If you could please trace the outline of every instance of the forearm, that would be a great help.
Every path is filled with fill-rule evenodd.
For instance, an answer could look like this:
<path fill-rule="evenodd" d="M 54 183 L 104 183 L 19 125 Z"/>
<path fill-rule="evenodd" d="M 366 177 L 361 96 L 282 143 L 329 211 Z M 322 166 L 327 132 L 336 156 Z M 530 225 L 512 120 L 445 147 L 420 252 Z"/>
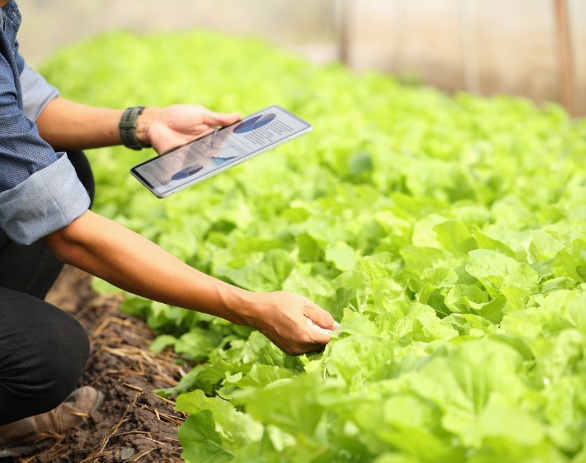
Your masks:
<path fill-rule="evenodd" d="M 190 267 L 145 238 L 114 222 L 89 211 L 67 227 L 44 238 L 43 242 L 55 253 L 60 260 L 82 269 L 105 280 L 118 287 L 141 296 L 171 305 L 207 313 L 224 318 L 238 324 L 247 324 L 246 313 L 251 293 L 218 280 L 202 273 Z"/>
<path fill-rule="evenodd" d="M 123 111 L 119 110 L 93 107 L 77 103 L 61 98 L 54 98 L 45 108 L 36 122 L 40 136 L 52 146 L 56 151 L 79 150 L 117 145 L 121 144 L 121 140 L 118 127 Z"/>
<path fill-rule="evenodd" d="M 122 143 L 119 131 L 119 124 L 124 110 L 97 108 L 77 103 L 61 98 L 55 98 L 45 108 L 36 122 L 40 136 L 57 151 L 80 150 L 118 145 Z M 164 108 L 151 107 L 145 108 L 137 119 L 136 136 L 139 141 L 154 148 L 157 153 L 162 153 L 213 131 L 219 126 L 229 125 L 240 119 L 240 113 L 223 114 L 214 112 L 199 105 L 172 105 Z"/>

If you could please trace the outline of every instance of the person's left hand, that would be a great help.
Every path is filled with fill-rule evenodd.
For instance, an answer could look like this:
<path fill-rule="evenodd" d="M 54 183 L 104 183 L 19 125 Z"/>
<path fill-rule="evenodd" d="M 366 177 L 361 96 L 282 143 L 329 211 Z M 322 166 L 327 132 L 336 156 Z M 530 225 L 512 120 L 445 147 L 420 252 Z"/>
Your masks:
<path fill-rule="evenodd" d="M 225 126 L 237 122 L 240 118 L 240 113 L 222 113 L 214 112 L 200 105 L 188 105 L 178 104 L 163 108 L 149 107 L 145 108 L 137 121 L 137 138 L 143 143 L 151 145 L 159 154 L 186 143 L 194 139 L 211 133 L 219 126 Z"/>

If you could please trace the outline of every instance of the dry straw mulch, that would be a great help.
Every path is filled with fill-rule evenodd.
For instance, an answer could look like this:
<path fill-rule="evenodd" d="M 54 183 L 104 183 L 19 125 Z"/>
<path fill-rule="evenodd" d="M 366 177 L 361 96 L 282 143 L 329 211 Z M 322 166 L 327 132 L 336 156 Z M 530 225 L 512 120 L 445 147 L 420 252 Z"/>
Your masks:
<path fill-rule="evenodd" d="M 185 414 L 176 411 L 174 402 L 155 395 L 151 390 L 173 386 L 189 370 L 185 362 L 169 350 L 156 355 L 147 349 L 155 336 L 148 326 L 140 319 L 120 313 L 119 308 L 123 298 L 119 296 L 101 296 L 91 290 L 91 276 L 73 267 L 66 267 L 46 300 L 77 318 L 89 334 L 91 345 L 91 353 L 79 385 L 91 385 L 104 393 L 106 398 L 104 406 L 96 412 L 84 417 L 85 426 L 73 429 L 63 436 L 54 436 L 55 440 L 52 446 L 41 450 L 35 455 L 13 460 L 19 463 L 71 463 L 76 462 L 89 463 L 126 461 L 131 462 L 179 462 L 182 450 L 177 437 L 178 427 L 188 418 Z"/>

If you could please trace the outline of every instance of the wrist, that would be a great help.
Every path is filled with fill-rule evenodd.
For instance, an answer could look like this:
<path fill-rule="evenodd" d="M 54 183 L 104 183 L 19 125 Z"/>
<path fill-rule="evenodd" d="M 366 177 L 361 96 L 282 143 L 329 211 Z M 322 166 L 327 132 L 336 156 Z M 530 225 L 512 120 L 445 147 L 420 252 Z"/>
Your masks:
<path fill-rule="evenodd" d="M 259 306 L 261 305 L 258 300 L 260 293 L 256 293 L 249 291 L 230 285 L 226 284 L 227 288 L 222 288 L 220 294 L 224 307 L 225 314 L 224 318 L 235 324 L 242 326 L 248 326 L 255 327 L 255 321 L 258 317 Z"/>
<path fill-rule="evenodd" d="M 150 138 L 150 130 L 153 123 L 156 119 L 160 108 L 152 107 L 145 107 L 141 114 L 137 117 L 136 138 L 142 143 L 146 145 L 152 145 Z"/>

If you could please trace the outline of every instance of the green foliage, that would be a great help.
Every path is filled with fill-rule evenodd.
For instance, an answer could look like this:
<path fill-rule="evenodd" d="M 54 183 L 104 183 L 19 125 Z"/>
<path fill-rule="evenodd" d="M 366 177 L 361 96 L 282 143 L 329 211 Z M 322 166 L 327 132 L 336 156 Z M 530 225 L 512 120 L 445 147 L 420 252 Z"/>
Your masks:
<path fill-rule="evenodd" d="M 586 209 L 586 123 L 570 121 L 562 109 L 551 105 L 539 110 L 527 101 L 503 97 L 485 99 L 465 94 L 450 97 L 430 88 L 402 85 L 392 78 L 374 73 L 356 75 L 339 66 L 317 67 L 261 43 L 200 32 L 138 36 L 114 32 L 62 51 L 45 66 L 43 72 L 65 97 L 89 104 L 120 108 L 137 104 L 201 103 L 215 110 L 251 112 L 277 102 L 314 124 L 315 132 L 163 201 L 156 199 L 127 173 L 129 168 L 154 154 L 115 148 L 90 152 L 97 180 L 96 211 L 148 237 L 189 264 L 216 277 L 253 291 L 288 290 L 307 296 L 343 323 L 324 352 L 295 358 L 284 355 L 260 333 L 218 319 L 127 295 L 123 310 L 144 315 L 161 335 L 151 347 L 155 352 L 169 346 L 200 362 L 177 386 L 159 393 L 179 394 L 178 407 L 192 415 L 179 432 L 187 462 L 365 462 L 387 463 L 586 462 Z M 95 288 L 107 291 L 109 286 L 98 281 Z"/>

